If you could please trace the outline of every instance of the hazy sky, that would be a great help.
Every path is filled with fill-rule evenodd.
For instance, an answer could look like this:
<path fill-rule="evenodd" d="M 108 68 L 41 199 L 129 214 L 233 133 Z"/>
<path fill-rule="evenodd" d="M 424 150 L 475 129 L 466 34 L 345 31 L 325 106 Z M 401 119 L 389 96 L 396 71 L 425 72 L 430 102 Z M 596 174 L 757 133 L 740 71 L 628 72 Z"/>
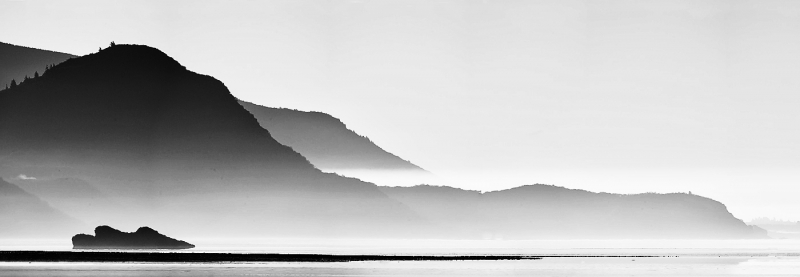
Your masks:
<path fill-rule="evenodd" d="M 220 78 L 237 97 L 263 105 L 327 112 L 343 120 L 350 128 L 371 138 L 376 144 L 441 176 L 455 186 L 489 191 L 536 182 L 606 192 L 690 191 L 722 201 L 741 219 L 763 216 L 800 220 L 800 76 L 800 1 L 262 1 L 0 1 L 0 41 L 81 55 L 107 46 L 109 42 L 143 44 L 158 47 L 194 71 Z"/>

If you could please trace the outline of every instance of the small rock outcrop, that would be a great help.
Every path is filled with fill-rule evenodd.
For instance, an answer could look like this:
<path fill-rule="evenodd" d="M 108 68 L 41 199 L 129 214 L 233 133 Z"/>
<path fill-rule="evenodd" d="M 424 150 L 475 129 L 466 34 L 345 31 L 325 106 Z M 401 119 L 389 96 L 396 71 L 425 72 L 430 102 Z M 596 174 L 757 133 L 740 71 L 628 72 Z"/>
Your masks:
<path fill-rule="evenodd" d="M 73 249 L 186 249 L 193 248 L 194 245 L 183 241 L 174 239 L 161 234 L 153 229 L 148 227 L 141 227 L 136 231 L 132 233 L 123 232 L 108 226 L 98 226 L 95 230 L 95 235 L 79 234 L 72 237 Z"/>

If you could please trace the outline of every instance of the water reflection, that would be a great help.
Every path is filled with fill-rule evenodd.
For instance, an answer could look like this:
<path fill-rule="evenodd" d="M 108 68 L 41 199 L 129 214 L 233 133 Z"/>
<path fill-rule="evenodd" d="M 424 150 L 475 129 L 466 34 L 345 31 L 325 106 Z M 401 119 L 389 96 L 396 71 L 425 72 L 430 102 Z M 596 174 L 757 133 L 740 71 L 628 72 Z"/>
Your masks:
<path fill-rule="evenodd" d="M 788 257 L 738 258 L 727 257 L 675 257 L 671 258 L 553 258 L 533 261 L 460 261 L 438 262 L 362 262 L 340 263 L 239 263 L 191 264 L 119 263 L 0 263 L 0 276 L 180 276 L 632 276 L 782 276 L 800 273 L 800 257 Z"/>

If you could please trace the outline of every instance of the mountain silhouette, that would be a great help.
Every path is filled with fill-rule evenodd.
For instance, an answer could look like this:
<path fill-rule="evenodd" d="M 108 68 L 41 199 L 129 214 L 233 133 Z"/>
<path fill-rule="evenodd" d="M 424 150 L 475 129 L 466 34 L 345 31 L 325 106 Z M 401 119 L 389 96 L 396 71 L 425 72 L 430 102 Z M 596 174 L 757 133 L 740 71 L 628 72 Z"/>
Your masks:
<path fill-rule="evenodd" d="M 220 161 L 232 168 L 240 163 L 257 164 L 262 167 L 310 171 L 314 168 L 301 156 L 270 138 L 269 133 L 260 127 L 250 114 L 241 108 L 222 83 L 210 77 L 189 72 L 177 62 L 154 48 L 123 45 L 109 48 L 99 53 L 70 60 L 51 69 L 40 77 L 0 94 L 2 142 L 14 145 L 5 149 L 26 149 L 30 151 L 45 150 L 49 156 L 50 150 L 73 151 L 83 154 L 75 162 L 92 162 L 109 158 L 117 160 L 124 158 L 139 167 L 151 165 L 154 161 L 167 160 L 186 162 L 195 161 Z"/>
<path fill-rule="evenodd" d="M 313 165 L 326 172 L 333 172 L 390 185 L 411 185 L 431 181 L 432 175 L 423 169 L 384 150 L 365 137 L 350 130 L 338 119 L 320 112 L 306 112 L 288 109 L 264 107 L 240 100 L 240 104 L 256 117 L 260 125 L 269 131 L 278 142 L 291 147 L 310 160 Z M 38 71 L 44 73 L 45 68 L 73 57 L 72 55 L 0 43 L 0 58 L 8 61 L 0 64 L 0 71 L 9 76 L 18 76 L 17 82 L 21 82 L 26 75 L 31 76 Z"/>
<path fill-rule="evenodd" d="M 94 229 L 95 235 L 80 234 L 73 236 L 72 240 L 74 249 L 185 249 L 194 248 L 194 245 L 183 241 L 174 239 L 161 234 L 152 228 L 146 227 L 141 227 L 132 233 L 123 232 L 108 226 L 99 226 Z"/>
<path fill-rule="evenodd" d="M 396 179 L 403 179 L 405 185 L 412 185 L 422 183 L 432 177 L 430 173 L 406 160 L 384 150 L 369 139 L 351 130 L 340 120 L 328 114 L 320 112 L 308 112 L 290 109 L 266 107 L 240 100 L 242 106 L 255 116 L 261 126 L 269 131 L 277 141 L 292 148 L 307 158 L 314 165 L 324 171 L 334 172 L 375 182 L 381 186 L 386 181 L 390 182 Z M 371 175 L 383 176 L 389 180 L 371 179 Z M 364 172 L 369 173 L 370 171 L 376 174 L 358 174 Z"/>
<path fill-rule="evenodd" d="M 0 89 L 4 88 L 14 80 L 18 83 L 24 80 L 25 76 L 33 77 L 36 72 L 40 74 L 44 73 L 46 68 L 51 65 L 57 64 L 75 56 L 68 54 L 14 45 L 6 43 L 0 42 Z"/>
<path fill-rule="evenodd" d="M 15 185 L 0 178 L 0 223 L 0 237 L 48 237 L 65 233 L 67 234 L 78 230 L 85 226 L 81 222 L 55 209 L 45 202 Z"/>
<path fill-rule="evenodd" d="M 29 175 L 44 179 L 75 178 L 96 185 L 97 189 L 131 207 L 122 214 L 109 214 L 109 223 L 120 226 L 139 224 L 163 226 L 169 231 L 204 232 L 215 236 L 229 232 L 268 235 L 317 235 L 402 234 L 404 230 L 396 227 L 424 224 L 420 218 L 403 205 L 385 195 L 373 184 L 320 171 L 298 153 L 276 141 L 217 79 L 189 71 L 173 59 L 155 48 L 135 45 L 116 45 L 93 54 L 68 60 L 50 69 L 40 77 L 0 92 L 0 174 L 7 176 Z M 177 222 L 174 218 L 181 218 L 189 222 Z"/>
<path fill-rule="evenodd" d="M 514 238 L 534 239 L 557 238 L 740 238 L 763 237 L 763 230 L 751 227 L 733 217 L 721 203 L 703 197 L 681 194 L 618 195 L 537 185 L 485 193 L 445 187 L 380 187 L 352 178 L 322 172 L 314 166 L 327 154 L 330 168 L 397 169 L 423 171 L 416 166 L 385 151 L 350 130 L 336 118 L 323 114 L 262 107 L 236 100 L 219 80 L 192 72 L 156 48 L 133 45 L 116 45 L 93 54 L 68 60 L 49 69 L 39 77 L 0 92 L 0 177 L 29 176 L 14 181 L 82 221 L 131 228 L 146 225 L 183 236 L 337 237 Z M 18 187 L 5 183 L 2 196 L 0 215 L 5 222 L 21 222 L 0 232 L 0 236 L 13 236 L 47 230 L 62 237 L 75 221 Z M 296 151 L 309 153 L 308 160 Z"/>
<path fill-rule="evenodd" d="M 384 192 L 407 205 L 420 214 L 424 215 L 433 223 L 439 225 L 453 233 L 471 234 L 482 234 L 491 238 L 518 239 L 655 239 L 672 238 L 679 239 L 766 238 L 766 232 L 760 228 L 749 226 L 732 215 L 722 203 L 696 195 L 680 193 L 661 194 L 649 193 L 628 195 L 590 192 L 547 185 L 530 185 L 504 190 L 483 193 L 446 187 L 424 186 L 410 187 L 382 187 Z"/>

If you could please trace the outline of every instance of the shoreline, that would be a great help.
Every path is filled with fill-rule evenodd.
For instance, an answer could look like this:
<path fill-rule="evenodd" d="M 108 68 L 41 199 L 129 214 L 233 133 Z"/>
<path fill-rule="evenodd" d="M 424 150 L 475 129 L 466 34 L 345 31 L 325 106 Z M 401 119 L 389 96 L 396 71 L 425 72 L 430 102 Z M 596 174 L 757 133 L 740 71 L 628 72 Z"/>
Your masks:
<path fill-rule="evenodd" d="M 421 255 L 417 256 L 411 255 L 342 255 L 320 254 L 257 254 L 225 253 L 169 252 L 153 252 L 77 251 L 0 251 L 0 262 L 169 262 L 188 263 L 221 262 L 346 262 L 369 261 L 488 261 L 511 260 L 539 260 L 545 258 L 563 258 L 614 257 L 637 258 L 660 257 L 636 255 L 626 256 L 611 255 L 607 256 L 599 255 L 550 255 L 546 256 L 532 255 L 465 255 L 443 256 Z"/>

